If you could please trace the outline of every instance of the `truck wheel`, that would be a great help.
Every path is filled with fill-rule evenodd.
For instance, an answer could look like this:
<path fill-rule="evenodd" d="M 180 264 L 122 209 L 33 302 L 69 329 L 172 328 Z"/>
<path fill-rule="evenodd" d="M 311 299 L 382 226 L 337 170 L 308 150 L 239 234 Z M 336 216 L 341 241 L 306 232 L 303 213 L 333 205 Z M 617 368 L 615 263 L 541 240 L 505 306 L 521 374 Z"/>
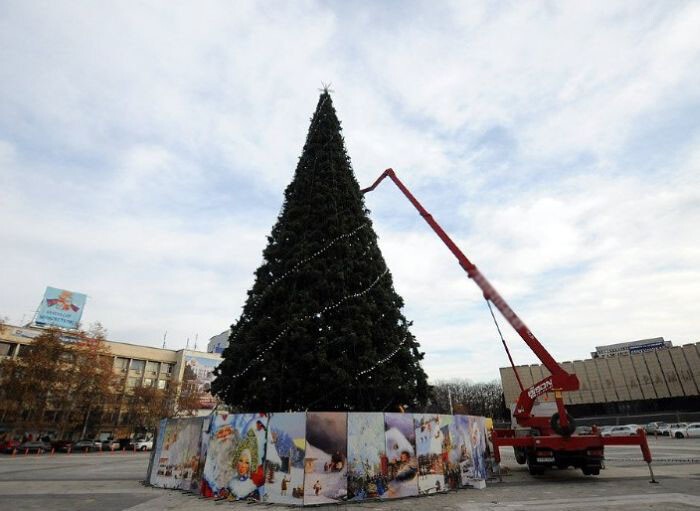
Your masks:
<path fill-rule="evenodd" d="M 600 473 L 600 468 L 586 467 L 582 467 L 582 471 L 584 475 L 599 475 Z"/>
<path fill-rule="evenodd" d="M 514 451 L 516 462 L 520 465 L 521 465 L 525 464 L 527 460 L 527 456 L 525 450 L 522 448 L 514 447 Z"/>
<path fill-rule="evenodd" d="M 576 428 L 574 418 L 569 415 L 567 411 L 566 416 L 568 423 L 566 428 L 562 427 L 559 419 L 560 417 L 558 411 L 552 415 L 550 421 L 550 425 L 554 431 L 558 434 L 562 436 L 567 437 L 571 436 L 574 432 Z"/>

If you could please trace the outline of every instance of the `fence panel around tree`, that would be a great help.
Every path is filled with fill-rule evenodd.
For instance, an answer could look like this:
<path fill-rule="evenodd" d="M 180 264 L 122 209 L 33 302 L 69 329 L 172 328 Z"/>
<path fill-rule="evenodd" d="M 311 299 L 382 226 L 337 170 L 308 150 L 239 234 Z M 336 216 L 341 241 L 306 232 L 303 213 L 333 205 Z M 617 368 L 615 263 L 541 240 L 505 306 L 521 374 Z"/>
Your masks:
<path fill-rule="evenodd" d="M 381 413 L 314 412 L 263 414 L 236 414 L 220 412 L 205 418 L 161 420 L 152 462 L 147 479 L 153 486 L 185 490 L 211 498 L 243 499 L 300 506 L 371 499 L 390 499 L 434 493 L 473 486 L 482 488 L 487 475 L 487 436 L 484 417 L 457 415 Z"/>

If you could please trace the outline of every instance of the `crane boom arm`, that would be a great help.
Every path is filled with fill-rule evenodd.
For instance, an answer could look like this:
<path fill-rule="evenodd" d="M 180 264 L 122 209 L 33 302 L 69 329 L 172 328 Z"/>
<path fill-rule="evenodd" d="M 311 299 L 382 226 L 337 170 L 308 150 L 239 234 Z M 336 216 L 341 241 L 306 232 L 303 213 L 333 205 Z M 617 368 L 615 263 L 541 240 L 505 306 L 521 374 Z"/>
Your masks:
<path fill-rule="evenodd" d="M 389 168 L 385 170 L 371 186 L 362 190 L 363 194 L 372 191 L 387 177 L 391 179 L 457 259 L 460 265 L 481 290 L 485 299 L 494 305 L 548 370 L 552 374 L 526 389 L 521 387 L 521 392 L 516 408 L 515 414 L 516 418 L 526 420 L 530 418 L 533 405 L 537 397 L 550 391 L 575 390 L 579 389 L 579 382 L 577 376 L 564 371 L 530 330 L 495 289 L 475 265 L 465 255 L 435 220 L 406 187 L 396 175 L 393 169 Z"/>

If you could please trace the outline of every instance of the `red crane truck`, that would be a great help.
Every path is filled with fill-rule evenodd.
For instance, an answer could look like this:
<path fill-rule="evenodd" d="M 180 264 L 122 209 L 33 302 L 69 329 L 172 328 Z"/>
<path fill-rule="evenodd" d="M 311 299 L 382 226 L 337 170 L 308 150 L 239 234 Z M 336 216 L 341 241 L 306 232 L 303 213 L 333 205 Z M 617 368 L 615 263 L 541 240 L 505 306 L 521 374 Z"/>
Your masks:
<path fill-rule="evenodd" d="M 579 390 L 579 380 L 575 374 L 570 374 L 561 367 L 478 269 L 464 254 L 399 179 L 390 167 L 383 172 L 371 186 L 361 191 L 365 193 L 372 191 L 387 177 L 391 179 L 457 259 L 460 265 L 481 290 L 488 305 L 521 390 L 512 416 L 519 426 L 514 429 L 493 429 L 492 438 L 496 463 L 500 462 L 500 447 L 510 446 L 514 448 L 516 461 L 521 464 L 527 463 L 531 475 L 541 475 L 548 468 L 580 468 L 585 475 L 597 475 L 604 466 L 604 445 L 639 445 L 644 459 L 648 465 L 652 482 L 655 482 L 651 464 L 651 456 L 645 433 L 641 428 L 635 435 L 627 437 L 602 437 L 596 428 L 589 435 L 574 435 L 575 426 L 573 418 L 567 413 L 561 393 Z M 523 385 L 492 310 L 491 303 L 495 306 L 547 369 L 550 375 L 526 389 Z M 551 417 L 534 416 L 533 408 L 538 398 L 549 393 L 554 393 L 557 410 Z"/>

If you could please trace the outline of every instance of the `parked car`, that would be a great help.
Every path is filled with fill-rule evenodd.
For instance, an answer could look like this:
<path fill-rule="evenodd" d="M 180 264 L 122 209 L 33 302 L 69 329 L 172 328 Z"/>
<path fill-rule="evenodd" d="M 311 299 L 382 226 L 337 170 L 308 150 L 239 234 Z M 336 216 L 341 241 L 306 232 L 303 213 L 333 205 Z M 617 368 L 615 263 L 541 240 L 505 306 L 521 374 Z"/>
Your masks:
<path fill-rule="evenodd" d="M 140 440 L 136 440 L 134 444 L 136 450 L 144 451 L 153 449 L 153 440 L 149 440 L 141 439 Z"/>
<path fill-rule="evenodd" d="M 673 436 L 676 438 L 696 438 L 700 437 L 700 422 L 693 423 L 689 423 L 685 428 L 677 428 L 673 430 Z"/>
<path fill-rule="evenodd" d="M 96 445 L 94 440 L 83 439 L 76 442 L 72 445 L 72 451 L 75 452 L 86 452 L 84 451 L 90 452 L 94 451 L 98 449 Z"/>
<path fill-rule="evenodd" d="M 39 452 L 51 452 L 51 446 L 49 443 L 41 441 L 28 441 L 19 445 L 18 452 L 28 452 L 32 453 Z"/>
<path fill-rule="evenodd" d="M 11 454 L 15 449 L 19 450 L 19 445 L 20 447 L 21 442 L 17 440 L 7 440 L 0 443 L 0 451 L 7 454 Z"/>
<path fill-rule="evenodd" d="M 688 424 L 687 430 L 688 437 L 695 438 L 700 437 L 700 422 L 696 422 Z"/>
<path fill-rule="evenodd" d="M 73 442 L 69 440 L 57 440 L 59 441 L 55 441 L 51 444 L 55 452 L 68 452 L 68 450 L 72 448 Z"/>
<path fill-rule="evenodd" d="M 651 422 L 646 425 L 644 429 L 648 435 L 652 435 L 663 434 L 661 430 L 665 427 L 668 428 L 668 424 L 661 422 Z"/>
<path fill-rule="evenodd" d="M 669 436 L 676 438 L 685 438 L 685 431 L 688 425 L 687 423 L 673 423 L 675 424 L 670 424 L 669 429 Z"/>
<path fill-rule="evenodd" d="M 101 443 L 101 449 L 107 451 L 116 450 L 120 450 L 120 442 L 117 440 L 113 439 L 109 439 L 104 441 Z"/>
<path fill-rule="evenodd" d="M 637 433 L 638 426 L 634 425 L 624 425 L 622 426 L 614 426 L 608 430 L 602 432 L 602 436 L 607 437 L 629 436 L 634 435 Z"/>

